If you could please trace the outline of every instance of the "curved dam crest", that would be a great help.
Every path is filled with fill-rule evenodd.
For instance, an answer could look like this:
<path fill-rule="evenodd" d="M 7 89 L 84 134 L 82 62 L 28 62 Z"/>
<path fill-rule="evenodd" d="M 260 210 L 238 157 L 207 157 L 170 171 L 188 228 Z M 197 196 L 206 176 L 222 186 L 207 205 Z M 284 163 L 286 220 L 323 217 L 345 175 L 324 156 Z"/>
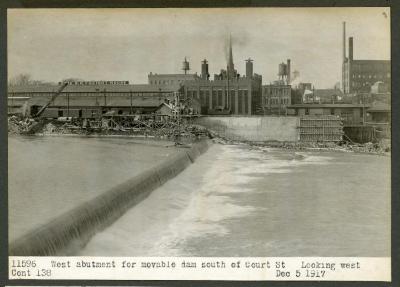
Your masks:
<path fill-rule="evenodd" d="M 177 175 L 197 159 L 196 158 L 207 150 L 211 143 L 205 140 L 194 143 L 191 147 L 181 151 L 154 167 L 122 183 L 94 198 L 65 213 L 37 229 L 21 237 L 10 243 L 9 250 L 9 256 L 35 256 L 68 255 L 73 253 L 80 248 L 98 231 L 108 226 L 120 217 L 129 209 L 144 199 L 155 189 Z"/>

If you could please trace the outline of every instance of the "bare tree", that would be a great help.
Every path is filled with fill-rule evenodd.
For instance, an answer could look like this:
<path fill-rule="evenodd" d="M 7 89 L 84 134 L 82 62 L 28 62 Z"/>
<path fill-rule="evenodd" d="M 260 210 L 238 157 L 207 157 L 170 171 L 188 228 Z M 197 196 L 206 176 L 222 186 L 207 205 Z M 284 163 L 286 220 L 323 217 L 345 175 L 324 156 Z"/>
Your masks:
<path fill-rule="evenodd" d="M 83 79 L 77 78 L 65 78 L 67 79 L 63 79 L 62 82 L 72 82 L 85 81 Z"/>
<path fill-rule="evenodd" d="M 21 73 L 9 79 L 8 85 L 13 86 L 35 85 L 54 85 L 57 83 L 46 81 L 40 80 L 36 80 L 32 79 L 31 75 L 26 73 Z"/>
<path fill-rule="evenodd" d="M 9 85 L 14 86 L 28 85 L 32 83 L 32 79 L 30 74 L 22 73 L 13 77 L 9 80 Z"/>

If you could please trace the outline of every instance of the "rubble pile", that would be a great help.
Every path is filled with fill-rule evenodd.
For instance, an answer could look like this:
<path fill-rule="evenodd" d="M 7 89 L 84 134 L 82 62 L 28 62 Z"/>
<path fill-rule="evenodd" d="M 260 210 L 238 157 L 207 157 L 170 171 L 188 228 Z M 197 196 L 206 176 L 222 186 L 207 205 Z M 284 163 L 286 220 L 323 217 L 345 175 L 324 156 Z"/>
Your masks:
<path fill-rule="evenodd" d="M 385 139 L 375 143 L 370 142 L 363 144 L 346 144 L 348 143 L 341 145 L 347 150 L 353 151 L 355 152 L 366 153 L 383 154 L 388 153 L 391 151 L 390 142 L 389 140 Z"/>
<path fill-rule="evenodd" d="M 67 134 L 80 135 L 115 135 L 138 136 L 173 139 L 182 138 L 192 138 L 205 137 L 209 136 L 208 130 L 201 126 L 185 123 L 155 126 L 153 122 L 148 121 L 145 127 L 127 129 L 118 125 L 114 126 L 100 122 L 93 126 L 88 126 L 84 121 L 76 120 L 70 120 L 66 121 L 41 119 L 37 121 L 27 118 L 23 119 L 16 116 L 12 116 L 8 118 L 8 134 L 27 134 L 26 131 L 32 131 L 28 134 L 57 135 L 63 135 Z M 34 125 L 36 129 L 31 129 Z"/>
<path fill-rule="evenodd" d="M 60 133 L 60 131 L 54 124 L 50 123 L 49 123 L 45 125 L 44 126 L 42 131 L 44 134 L 59 133 Z"/>
<path fill-rule="evenodd" d="M 8 118 L 8 133 L 11 134 L 19 134 L 27 131 L 31 127 L 34 122 L 32 119 L 26 118 L 24 119 L 17 116 L 12 116 Z"/>

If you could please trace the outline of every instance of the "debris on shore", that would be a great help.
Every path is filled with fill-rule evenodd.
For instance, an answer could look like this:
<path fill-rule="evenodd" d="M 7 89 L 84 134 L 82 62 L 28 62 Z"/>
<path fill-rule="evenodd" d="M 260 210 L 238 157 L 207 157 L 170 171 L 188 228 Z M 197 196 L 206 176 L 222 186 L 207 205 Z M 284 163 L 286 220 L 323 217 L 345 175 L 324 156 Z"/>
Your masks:
<path fill-rule="evenodd" d="M 347 141 L 337 142 L 281 142 L 277 141 L 259 142 L 255 142 L 243 140 L 233 140 L 222 137 L 216 133 L 206 128 L 199 125 L 184 123 L 180 123 L 179 126 L 159 127 L 152 125 L 152 122 L 147 123 L 146 127 L 139 129 L 121 129 L 121 127 L 99 126 L 96 128 L 88 128 L 80 122 L 69 121 L 67 122 L 54 120 L 45 122 L 36 130 L 36 134 L 43 135 L 103 135 L 118 135 L 135 136 L 150 137 L 175 140 L 179 138 L 195 139 L 201 137 L 207 137 L 213 139 L 214 143 L 225 144 L 246 144 L 251 147 L 258 148 L 262 147 L 286 149 L 287 150 L 310 150 L 333 151 L 351 152 L 375 154 L 388 154 L 391 150 L 391 144 L 390 139 L 382 139 L 378 142 L 373 143 L 371 142 L 360 144 Z M 22 118 L 15 116 L 8 117 L 8 132 L 10 135 L 17 134 L 23 134 L 30 129 L 34 125 L 39 123 L 34 120 L 29 118 Z"/>
<path fill-rule="evenodd" d="M 344 141 L 338 143 L 332 142 L 281 142 L 277 141 L 259 142 L 246 141 L 234 140 L 230 140 L 225 138 L 219 137 L 213 134 L 213 142 L 221 144 L 246 144 L 253 148 L 276 148 L 297 151 L 317 151 L 332 151 L 349 152 L 364 153 L 384 155 L 391 153 L 391 144 L 390 139 L 382 139 L 378 142 L 374 143 L 370 142 L 361 144 L 362 143 L 352 143 Z"/>
<path fill-rule="evenodd" d="M 8 118 L 8 132 L 10 135 L 15 134 L 27 134 L 35 124 L 37 127 L 32 134 L 41 135 L 96 135 L 103 136 L 111 135 L 150 137 L 167 139 L 186 138 L 191 138 L 208 137 L 208 130 L 201 126 L 185 123 L 173 124 L 175 123 L 167 124 L 155 123 L 151 121 L 142 121 L 143 125 L 141 128 L 123 128 L 120 126 L 111 126 L 107 121 L 100 121 L 95 125 L 89 125 L 85 122 L 71 120 L 67 121 L 51 120 L 41 120 L 40 122 L 27 118 L 20 118 L 16 116 L 12 116 Z"/>

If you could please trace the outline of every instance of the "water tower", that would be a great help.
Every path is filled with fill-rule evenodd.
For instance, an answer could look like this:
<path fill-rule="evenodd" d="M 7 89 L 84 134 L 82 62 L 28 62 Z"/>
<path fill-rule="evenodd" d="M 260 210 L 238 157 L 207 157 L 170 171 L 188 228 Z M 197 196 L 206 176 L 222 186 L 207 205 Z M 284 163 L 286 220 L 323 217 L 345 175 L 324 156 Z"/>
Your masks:
<path fill-rule="evenodd" d="M 279 80 L 286 83 L 286 84 L 290 84 L 290 76 L 291 70 L 290 63 L 290 59 L 287 59 L 287 63 L 286 64 L 282 62 L 282 63 L 279 64 L 279 68 L 278 75 Z"/>
<path fill-rule="evenodd" d="M 190 70 L 189 63 L 186 58 L 185 56 L 185 58 L 182 65 L 182 69 L 184 72 L 184 74 L 187 74 L 187 70 L 188 71 Z"/>

